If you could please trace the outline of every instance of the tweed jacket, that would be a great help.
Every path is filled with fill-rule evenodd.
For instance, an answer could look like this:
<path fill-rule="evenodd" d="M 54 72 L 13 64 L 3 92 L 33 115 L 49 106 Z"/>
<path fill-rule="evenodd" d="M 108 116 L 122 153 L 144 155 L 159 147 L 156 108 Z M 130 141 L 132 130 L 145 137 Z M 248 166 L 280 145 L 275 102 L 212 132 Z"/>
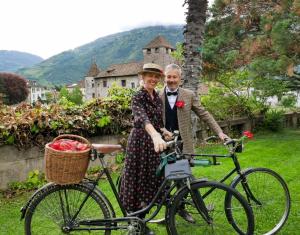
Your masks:
<path fill-rule="evenodd" d="M 192 132 L 192 122 L 191 117 L 192 111 L 203 121 L 207 123 L 212 130 L 217 134 L 223 132 L 217 123 L 208 111 L 206 111 L 204 107 L 200 105 L 199 99 L 197 95 L 193 91 L 179 87 L 178 92 L 177 101 L 184 101 L 184 107 L 177 107 L 177 113 L 179 130 L 181 137 L 183 141 L 183 153 L 194 153 L 194 146 Z M 163 106 L 163 120 L 165 125 L 166 121 L 165 114 L 165 96 L 164 94 L 165 88 L 159 92 L 159 95 L 162 100 Z"/>

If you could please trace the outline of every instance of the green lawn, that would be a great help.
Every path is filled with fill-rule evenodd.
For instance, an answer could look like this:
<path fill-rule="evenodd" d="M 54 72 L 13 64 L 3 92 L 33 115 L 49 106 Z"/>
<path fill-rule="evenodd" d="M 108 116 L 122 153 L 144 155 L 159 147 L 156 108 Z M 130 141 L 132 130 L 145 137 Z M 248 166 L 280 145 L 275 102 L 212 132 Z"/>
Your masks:
<path fill-rule="evenodd" d="M 249 141 L 246 145 L 245 152 L 239 155 L 240 162 L 243 168 L 260 166 L 261 167 L 267 167 L 272 169 L 279 173 L 285 180 L 288 184 L 291 195 L 292 205 L 289 219 L 279 234 L 285 235 L 288 234 L 298 234 L 300 229 L 300 210 L 299 212 L 300 204 L 300 178 L 299 174 L 300 170 L 300 130 L 287 130 L 281 133 L 277 133 L 257 134 L 253 141 Z M 21 207 L 28 198 L 31 193 L 25 193 L 11 199 L 0 198 L 0 207 L 1 211 L 0 216 L 0 235 L 19 235 L 24 234 L 23 229 L 23 221 L 20 221 L 20 215 L 19 211 Z M 219 179 L 232 168 L 232 162 L 228 159 L 223 159 L 221 166 L 199 167 L 192 169 L 197 177 L 205 177 L 211 179 Z M 150 225 L 150 227 L 154 229 L 157 234 L 166 234 L 165 230 L 163 225 Z M 103 181 L 100 184 L 103 190 L 108 197 L 112 195 L 109 191 L 107 183 Z"/>

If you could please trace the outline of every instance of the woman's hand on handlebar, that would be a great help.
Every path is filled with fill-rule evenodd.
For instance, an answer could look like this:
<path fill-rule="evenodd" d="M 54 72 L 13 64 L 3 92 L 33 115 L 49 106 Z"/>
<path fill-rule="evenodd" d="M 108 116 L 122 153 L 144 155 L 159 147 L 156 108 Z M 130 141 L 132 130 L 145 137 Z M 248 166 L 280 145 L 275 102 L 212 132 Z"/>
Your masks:
<path fill-rule="evenodd" d="M 151 137 L 153 141 L 155 152 L 161 152 L 167 148 L 167 143 L 164 141 L 159 133 L 154 133 L 156 134 L 151 135 Z"/>

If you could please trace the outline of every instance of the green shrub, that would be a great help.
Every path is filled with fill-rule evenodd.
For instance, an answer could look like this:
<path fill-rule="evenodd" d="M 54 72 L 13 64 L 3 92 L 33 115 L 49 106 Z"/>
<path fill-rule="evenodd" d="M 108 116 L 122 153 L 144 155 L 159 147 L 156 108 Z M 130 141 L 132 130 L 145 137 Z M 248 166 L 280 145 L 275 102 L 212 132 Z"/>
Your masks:
<path fill-rule="evenodd" d="M 119 152 L 121 153 L 117 153 L 115 159 L 116 163 L 118 164 L 122 164 L 124 162 L 125 158 L 125 153 L 123 152 Z"/>
<path fill-rule="evenodd" d="M 285 96 L 281 99 L 280 103 L 283 107 L 287 108 L 291 108 L 295 107 L 297 100 L 296 96 L 291 94 L 286 96 Z"/>
<path fill-rule="evenodd" d="M 285 113 L 281 110 L 270 110 L 265 114 L 265 118 L 263 124 L 264 129 L 269 130 L 275 132 L 277 132 L 283 129 L 283 124 L 284 118 L 283 114 Z"/>
<path fill-rule="evenodd" d="M 12 190 L 29 190 L 36 189 L 42 186 L 46 183 L 45 175 L 38 170 L 32 170 L 34 171 L 30 171 L 28 175 L 27 180 L 22 182 L 12 182 L 8 184 L 9 189 Z"/>

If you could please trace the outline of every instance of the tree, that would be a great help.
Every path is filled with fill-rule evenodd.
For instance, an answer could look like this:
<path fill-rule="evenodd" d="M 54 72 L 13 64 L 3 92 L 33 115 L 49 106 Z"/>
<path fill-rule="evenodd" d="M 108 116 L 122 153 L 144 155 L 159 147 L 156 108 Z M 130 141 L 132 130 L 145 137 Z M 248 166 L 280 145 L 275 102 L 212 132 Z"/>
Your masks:
<path fill-rule="evenodd" d="M 74 88 L 72 92 L 70 92 L 69 96 L 68 100 L 69 98 L 69 102 L 70 101 L 77 105 L 81 105 L 83 102 L 83 96 L 81 90 L 77 87 L 75 88 Z"/>
<path fill-rule="evenodd" d="M 271 76 L 282 76 L 293 77 L 293 66 L 300 64 L 300 49 L 299 42 L 300 38 L 299 29 L 299 8 L 295 7 L 298 0 L 286 0 L 282 1 L 260 0 L 253 1 L 249 0 L 216 0 L 210 10 L 212 16 L 206 27 L 203 56 L 204 64 L 204 76 L 215 77 L 221 73 L 235 70 L 240 68 L 248 67 L 254 76 L 269 78 Z"/>
<path fill-rule="evenodd" d="M 1 72 L 0 75 L 0 92 L 2 95 L 4 104 L 10 105 L 19 103 L 23 101 L 28 97 L 29 91 L 28 89 L 26 80 L 22 76 L 12 73 Z"/>
<path fill-rule="evenodd" d="M 265 114 L 269 107 L 267 100 L 268 98 L 276 95 L 280 97 L 284 95 L 287 90 L 285 81 L 279 80 L 275 80 L 271 78 L 256 77 L 252 77 L 248 70 L 236 70 L 238 71 L 222 73 L 214 79 L 214 87 L 211 88 L 208 95 L 202 97 L 202 104 L 219 119 L 224 120 L 233 118 L 237 116 L 247 116 L 251 118 L 258 114 Z"/>
<path fill-rule="evenodd" d="M 76 105 L 81 105 L 83 102 L 83 97 L 82 93 L 78 87 L 75 87 L 70 93 L 68 90 L 65 86 L 63 87 L 62 87 L 59 93 L 59 99 L 61 100 L 63 99 L 67 101 L 71 102 Z"/>
<path fill-rule="evenodd" d="M 188 3 L 188 8 L 186 20 L 186 24 L 184 28 L 184 34 L 183 53 L 184 57 L 183 72 L 183 86 L 197 92 L 199 84 L 199 79 L 201 75 L 202 67 L 202 46 L 204 34 L 204 30 L 206 18 L 207 4 L 207 0 L 185 0 L 184 5 Z"/>
<path fill-rule="evenodd" d="M 64 97 L 68 100 L 70 95 L 69 92 L 65 86 L 63 86 L 59 91 L 59 98 L 62 99 L 60 98 Z"/>

